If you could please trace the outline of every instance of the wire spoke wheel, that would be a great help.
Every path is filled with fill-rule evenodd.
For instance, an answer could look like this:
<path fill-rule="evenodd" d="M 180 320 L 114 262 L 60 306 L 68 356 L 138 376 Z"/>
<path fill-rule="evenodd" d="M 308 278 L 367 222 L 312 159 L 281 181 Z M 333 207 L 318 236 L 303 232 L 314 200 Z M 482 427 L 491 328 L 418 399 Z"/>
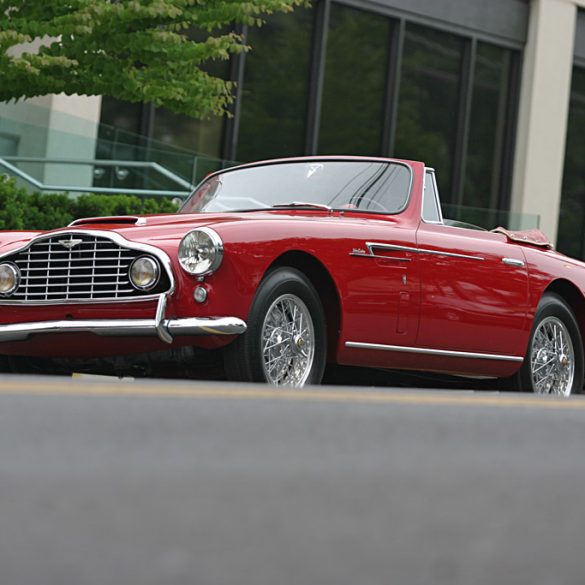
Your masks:
<path fill-rule="evenodd" d="M 274 385 L 283 386 L 300 386 L 304 385 L 311 371 L 315 353 L 315 332 L 312 318 L 309 310 L 303 301 L 294 294 L 284 294 L 275 299 L 266 312 L 261 331 L 262 355 L 262 365 L 267 381 Z"/>
<path fill-rule="evenodd" d="M 555 316 L 550 316 L 543 319 L 538 325 L 533 335 L 531 348 L 530 367 L 534 392 L 540 394 L 551 394 L 563 396 L 570 396 L 575 373 L 575 352 L 570 334 L 565 324 Z"/>

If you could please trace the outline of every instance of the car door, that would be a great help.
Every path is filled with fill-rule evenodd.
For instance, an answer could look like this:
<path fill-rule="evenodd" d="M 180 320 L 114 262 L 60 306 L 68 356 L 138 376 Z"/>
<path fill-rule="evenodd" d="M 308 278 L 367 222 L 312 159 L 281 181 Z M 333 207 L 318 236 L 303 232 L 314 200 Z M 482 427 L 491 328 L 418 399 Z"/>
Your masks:
<path fill-rule="evenodd" d="M 364 240 L 354 240 L 345 266 L 347 287 L 342 293 L 344 300 L 344 324 L 348 340 L 374 344 L 412 345 L 416 340 L 418 321 L 418 307 L 420 284 L 418 269 L 419 258 L 416 252 L 415 229 L 396 226 L 388 226 L 388 222 L 381 222 L 377 228 L 370 227 Z"/>
<path fill-rule="evenodd" d="M 529 325 L 527 320 L 528 300 L 528 275 L 522 247 L 509 242 L 503 235 L 479 230 L 445 225 L 441 217 L 436 221 L 424 220 L 424 213 L 416 236 L 420 262 L 421 288 L 420 320 L 416 346 L 444 350 L 512 356 L 519 356 L 522 351 L 526 329 Z M 432 190 L 438 202 L 433 172 L 427 170 L 427 194 Z"/>

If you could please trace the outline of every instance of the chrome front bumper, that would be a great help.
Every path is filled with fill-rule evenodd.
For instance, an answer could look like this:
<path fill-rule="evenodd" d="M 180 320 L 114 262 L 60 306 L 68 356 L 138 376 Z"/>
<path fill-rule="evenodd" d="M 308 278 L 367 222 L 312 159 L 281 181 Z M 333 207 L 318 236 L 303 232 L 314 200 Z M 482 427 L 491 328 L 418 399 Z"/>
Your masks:
<path fill-rule="evenodd" d="M 151 319 L 133 319 L 65 320 L 45 321 L 0 325 L 0 342 L 27 340 L 31 335 L 42 334 L 71 333 L 76 332 L 91 333 L 103 336 L 157 336 L 166 343 L 172 343 L 174 336 L 223 335 L 235 335 L 244 333 L 247 327 L 244 321 L 235 317 L 218 317 L 165 319 L 166 295 L 160 295 L 155 317 Z"/>

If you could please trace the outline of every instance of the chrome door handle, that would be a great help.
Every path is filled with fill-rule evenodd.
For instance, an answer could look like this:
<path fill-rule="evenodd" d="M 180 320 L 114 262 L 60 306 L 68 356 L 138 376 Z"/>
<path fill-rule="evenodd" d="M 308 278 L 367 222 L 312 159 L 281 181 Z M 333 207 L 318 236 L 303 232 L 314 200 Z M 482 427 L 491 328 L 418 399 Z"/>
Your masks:
<path fill-rule="evenodd" d="M 503 259 L 502 257 L 502 262 L 507 265 L 518 267 L 524 267 L 525 265 L 524 261 L 519 259 L 512 258 L 508 258 L 504 257 Z"/>

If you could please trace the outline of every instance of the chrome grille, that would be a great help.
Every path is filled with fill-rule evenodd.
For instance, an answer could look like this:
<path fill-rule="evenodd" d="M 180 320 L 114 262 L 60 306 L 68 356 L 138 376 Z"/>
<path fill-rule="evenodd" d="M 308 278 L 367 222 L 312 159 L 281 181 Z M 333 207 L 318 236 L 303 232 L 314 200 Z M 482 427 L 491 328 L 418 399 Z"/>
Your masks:
<path fill-rule="evenodd" d="M 75 233 L 59 233 L 52 237 L 37 240 L 29 248 L 3 258 L 2 261 L 13 261 L 20 269 L 21 279 L 17 290 L 6 300 L 39 302 L 64 301 L 72 300 L 83 301 L 118 299 L 147 296 L 168 290 L 169 281 L 161 265 L 161 279 L 153 291 L 139 291 L 130 284 L 128 273 L 130 265 L 135 258 L 146 255 L 143 251 L 126 248 L 105 237 Z M 65 245 L 71 239 L 75 244 L 70 248 Z"/>

